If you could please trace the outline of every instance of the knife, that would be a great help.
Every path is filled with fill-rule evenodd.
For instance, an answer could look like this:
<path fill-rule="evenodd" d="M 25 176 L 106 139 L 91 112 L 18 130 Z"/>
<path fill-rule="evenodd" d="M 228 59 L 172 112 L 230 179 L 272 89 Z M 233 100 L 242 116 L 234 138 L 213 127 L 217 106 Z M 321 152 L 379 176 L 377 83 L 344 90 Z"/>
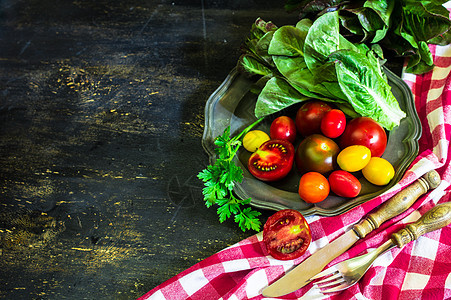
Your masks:
<path fill-rule="evenodd" d="M 310 278 L 318 273 L 330 262 L 351 247 L 354 243 L 363 238 L 369 233 L 380 226 L 384 222 L 400 214 L 405 211 L 422 195 L 426 193 L 430 189 L 435 189 L 441 182 L 440 176 L 434 169 L 418 179 L 406 188 L 402 190 L 380 206 L 378 210 L 370 214 L 351 229 L 324 247 L 318 250 L 305 260 L 282 277 L 262 290 L 262 295 L 266 297 L 279 297 L 295 291 L 301 288 L 310 282 Z"/>

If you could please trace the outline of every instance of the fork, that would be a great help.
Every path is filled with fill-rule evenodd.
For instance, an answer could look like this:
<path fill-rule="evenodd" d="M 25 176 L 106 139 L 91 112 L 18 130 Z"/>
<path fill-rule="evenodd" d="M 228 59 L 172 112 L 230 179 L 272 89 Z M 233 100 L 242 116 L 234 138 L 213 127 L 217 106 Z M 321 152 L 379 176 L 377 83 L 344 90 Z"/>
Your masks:
<path fill-rule="evenodd" d="M 341 291 L 350 287 L 359 281 L 370 267 L 378 256 L 397 246 L 400 248 L 424 234 L 444 227 L 451 223 L 451 201 L 438 205 L 429 210 L 419 219 L 414 223 L 408 225 L 396 233 L 392 234 L 391 238 L 375 250 L 366 254 L 343 261 L 319 273 L 310 279 L 311 281 L 325 277 L 324 279 L 314 283 L 320 288 L 322 293 L 329 293 Z M 324 290 L 321 289 L 328 288 Z"/>

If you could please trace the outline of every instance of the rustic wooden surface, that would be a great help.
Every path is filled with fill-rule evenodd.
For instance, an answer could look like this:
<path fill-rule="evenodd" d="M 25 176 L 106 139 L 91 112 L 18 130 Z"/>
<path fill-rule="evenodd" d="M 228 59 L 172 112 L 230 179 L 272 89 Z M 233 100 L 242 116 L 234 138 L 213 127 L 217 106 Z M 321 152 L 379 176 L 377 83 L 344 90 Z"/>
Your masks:
<path fill-rule="evenodd" d="M 254 233 L 244 233 L 231 221 L 220 224 L 214 209 L 207 209 L 202 202 L 201 183 L 195 175 L 209 163 L 201 144 L 204 122 L 204 108 L 207 98 L 220 84 L 235 65 L 243 42 L 253 21 L 259 16 L 283 25 L 295 23 L 296 17 L 283 11 L 281 2 L 252 0 L 212 1 L 91 1 L 0 0 L 0 250 L 0 299 L 133 299 L 210 255 Z M 263 211 L 263 219 L 271 213 Z"/>

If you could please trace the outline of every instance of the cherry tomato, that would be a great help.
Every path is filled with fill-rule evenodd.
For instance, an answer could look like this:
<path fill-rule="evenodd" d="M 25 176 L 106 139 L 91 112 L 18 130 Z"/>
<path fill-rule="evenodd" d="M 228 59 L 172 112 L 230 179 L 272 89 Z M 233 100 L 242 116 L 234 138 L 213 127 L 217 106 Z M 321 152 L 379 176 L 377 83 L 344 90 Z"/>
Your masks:
<path fill-rule="evenodd" d="M 267 252 L 276 259 L 283 260 L 288 260 L 297 258 L 305 253 L 311 241 L 311 232 L 308 223 L 300 212 L 292 209 L 285 209 L 277 212 L 268 218 L 263 227 L 263 239 Z"/>
<path fill-rule="evenodd" d="M 259 130 L 251 130 L 243 137 L 243 141 L 242 141 L 244 148 L 250 152 L 254 152 L 265 142 L 269 140 L 270 140 L 270 138 L 266 132 Z"/>
<path fill-rule="evenodd" d="M 385 131 L 381 125 L 372 119 L 368 117 L 360 117 L 352 120 L 348 123 L 345 130 L 340 138 L 339 144 L 342 149 L 352 145 L 361 145 L 365 146 L 369 148 L 373 157 L 380 157 L 384 152 L 386 148 L 387 142 L 387 136 Z"/>
<path fill-rule="evenodd" d="M 355 145 L 347 147 L 338 153 L 337 162 L 341 169 L 350 172 L 354 172 L 362 170 L 369 162 L 371 158 L 371 154 L 370 149 L 364 146 L 360 145 Z"/>
<path fill-rule="evenodd" d="M 393 167 L 390 162 L 389 162 L 383 158 L 377 157 L 372 157 L 368 164 L 362 169 L 362 173 L 367 180 L 372 183 L 376 185 L 384 185 L 388 184 L 395 174 L 395 171 Z"/>
<path fill-rule="evenodd" d="M 299 189 L 298 191 L 301 199 L 308 203 L 316 203 L 322 201 L 328 197 L 330 190 L 330 186 L 328 180 L 321 173 L 315 172 L 309 172 L 302 175 L 299 184 Z"/>
<path fill-rule="evenodd" d="M 298 171 L 302 173 L 311 171 L 315 171 L 320 173 L 325 174 L 333 170 L 336 166 L 336 162 L 337 156 L 340 150 L 337 144 L 331 139 L 319 134 L 314 134 L 305 138 L 299 145 L 296 151 L 296 155 L 295 160 Z"/>
<path fill-rule="evenodd" d="M 328 179 L 330 186 L 331 191 L 337 195 L 341 197 L 346 197 L 351 198 L 355 197 L 360 193 L 361 189 L 361 184 L 357 178 L 349 172 L 341 170 L 336 170 L 330 174 Z"/>
<path fill-rule="evenodd" d="M 337 109 L 332 109 L 325 114 L 321 122 L 321 132 L 327 137 L 332 138 L 336 138 L 340 136 L 344 131 L 346 126 L 346 119 L 345 115 L 341 110 Z"/>
<path fill-rule="evenodd" d="M 248 169 L 253 176 L 263 181 L 275 181 L 283 178 L 291 171 L 294 159 L 294 147 L 290 142 L 283 140 L 269 140 L 261 145 L 250 157 L 248 163 Z"/>
<path fill-rule="evenodd" d="M 321 133 L 321 121 L 326 112 L 327 112 L 333 108 L 330 105 L 322 101 L 316 100 L 307 102 L 301 106 L 297 112 L 295 121 L 298 132 L 305 137 L 315 133 Z"/>
<path fill-rule="evenodd" d="M 292 143 L 295 141 L 296 135 L 296 126 L 294 120 L 287 116 L 280 116 L 273 121 L 270 127 L 270 135 L 271 139 L 278 139 L 287 140 Z"/>

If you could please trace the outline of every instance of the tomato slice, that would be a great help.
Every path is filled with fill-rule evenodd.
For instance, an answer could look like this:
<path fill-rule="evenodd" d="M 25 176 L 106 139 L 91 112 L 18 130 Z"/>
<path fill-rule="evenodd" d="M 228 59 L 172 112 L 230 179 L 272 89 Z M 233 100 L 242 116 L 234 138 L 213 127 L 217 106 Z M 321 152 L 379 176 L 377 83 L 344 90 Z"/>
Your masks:
<path fill-rule="evenodd" d="M 277 212 L 268 218 L 263 229 L 263 239 L 267 252 L 276 259 L 283 260 L 288 260 L 297 258 L 305 253 L 311 241 L 311 232 L 308 224 L 303 215 L 298 211 L 291 209 L 286 209 Z"/>
<path fill-rule="evenodd" d="M 292 169 L 294 158 L 294 147 L 290 142 L 283 140 L 269 140 L 261 145 L 250 157 L 248 163 L 248 169 L 253 176 L 263 181 L 275 181 L 284 178 Z"/>

